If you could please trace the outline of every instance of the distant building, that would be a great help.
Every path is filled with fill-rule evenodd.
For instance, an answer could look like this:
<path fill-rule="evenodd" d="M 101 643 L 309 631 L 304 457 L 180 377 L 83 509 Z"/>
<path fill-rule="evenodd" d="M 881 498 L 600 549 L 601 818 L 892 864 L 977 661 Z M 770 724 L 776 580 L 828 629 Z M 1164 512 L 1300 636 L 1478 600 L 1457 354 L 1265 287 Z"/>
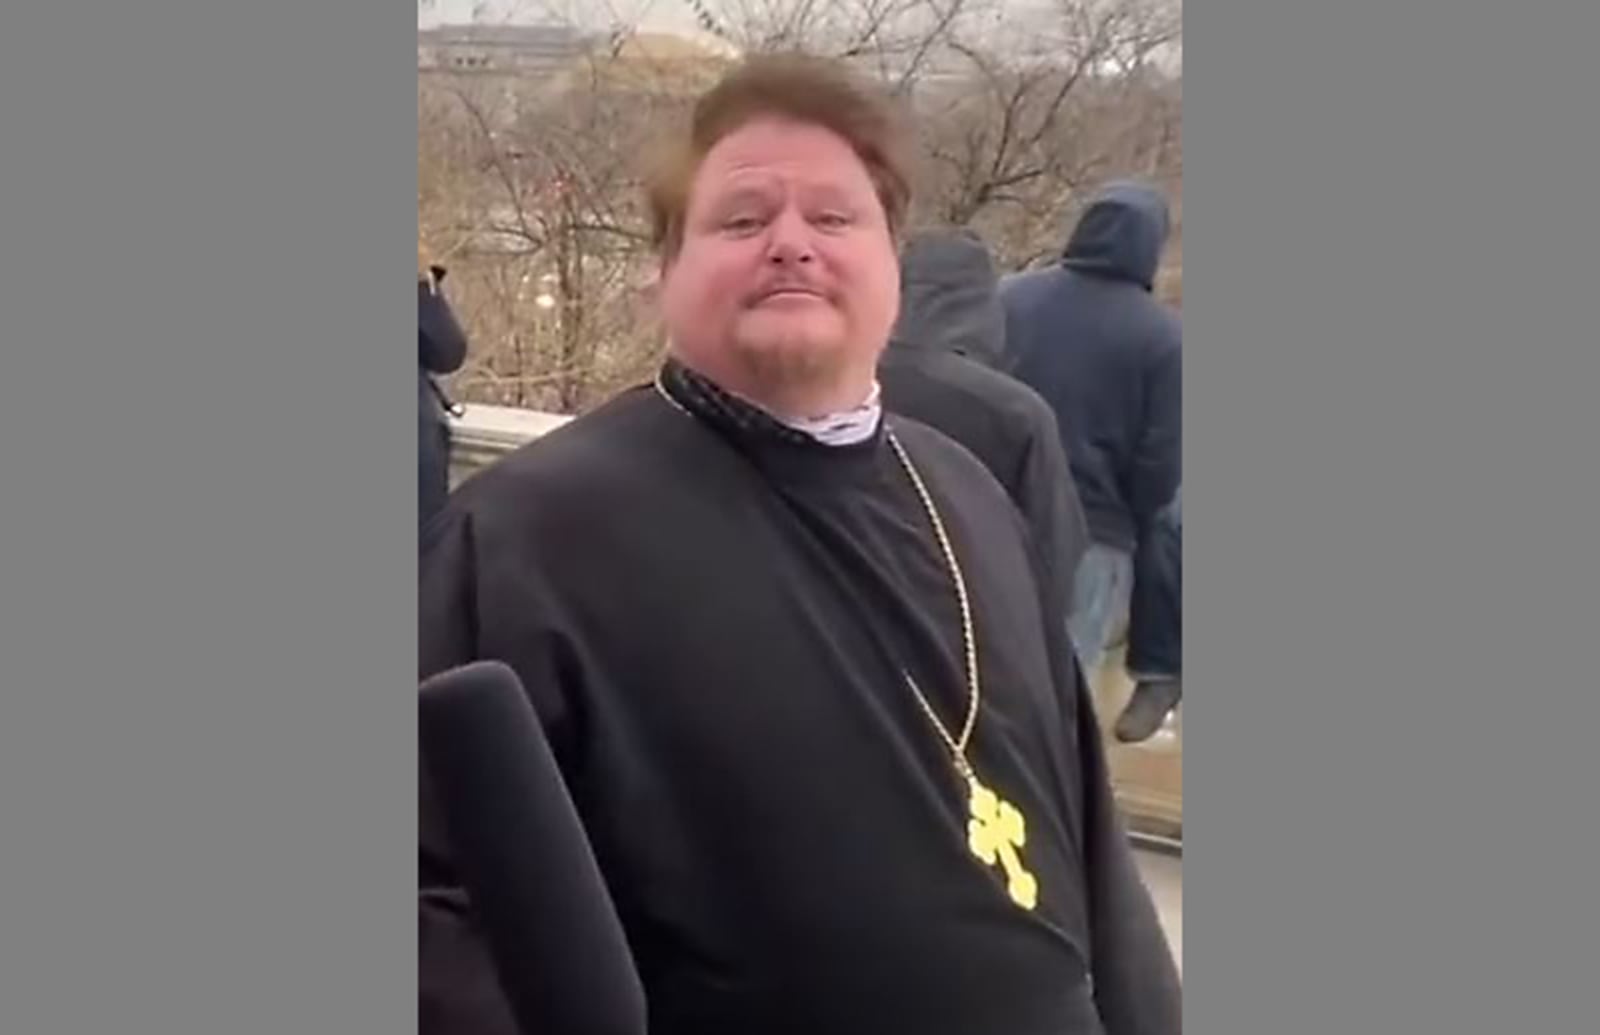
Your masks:
<path fill-rule="evenodd" d="M 418 69 L 423 72 L 471 73 L 509 75 L 537 78 L 557 72 L 569 66 L 573 60 L 605 39 L 604 35 L 588 32 L 568 25 L 492 25 L 470 24 L 441 26 L 418 30 Z"/>
<path fill-rule="evenodd" d="M 551 78 L 551 94 L 604 87 L 612 95 L 662 98 L 691 96 L 709 87 L 738 56 L 734 47 L 710 35 L 621 31 L 604 38 L 580 60 L 572 62 L 559 77 Z"/>

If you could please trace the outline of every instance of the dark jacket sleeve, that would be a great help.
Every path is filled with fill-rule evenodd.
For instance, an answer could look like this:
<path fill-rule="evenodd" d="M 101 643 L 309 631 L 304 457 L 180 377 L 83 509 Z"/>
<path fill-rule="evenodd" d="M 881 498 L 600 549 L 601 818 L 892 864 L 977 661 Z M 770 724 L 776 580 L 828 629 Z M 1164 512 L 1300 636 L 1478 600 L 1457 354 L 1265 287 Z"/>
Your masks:
<path fill-rule="evenodd" d="M 523 567 L 514 545 L 489 542 L 471 513 L 449 506 L 424 531 L 419 567 L 419 679 L 484 657 L 506 661 L 525 683 L 555 746 L 567 724 L 547 720 L 566 715 L 559 703 L 562 673 L 558 672 L 551 638 L 520 622 L 542 622 L 540 587 L 531 577 L 492 582 L 486 573 Z M 451 857 L 446 821 L 429 791 L 426 757 L 419 759 L 419 1035 L 519 1035 L 484 938 Z M 508 626 L 504 616 L 514 616 L 515 627 Z M 507 651 L 508 641 L 525 646 Z"/>
<path fill-rule="evenodd" d="M 450 887 L 427 887 L 419 889 L 419 1035 L 531 1035 L 518 1030 L 464 892 Z"/>
<path fill-rule="evenodd" d="M 1162 340 L 1154 351 L 1145 376 L 1143 431 L 1137 449 L 1128 500 L 1138 533 L 1149 528 L 1156 516 L 1173 498 L 1181 481 L 1182 355 L 1175 329 L 1172 338 Z"/>
<path fill-rule="evenodd" d="M 457 370 L 464 362 L 467 350 L 466 336 L 440 287 L 444 272 L 436 267 L 433 279 L 418 277 L 419 365 L 433 374 L 446 374 Z"/>
<path fill-rule="evenodd" d="M 429 790 L 426 758 L 419 759 L 419 1035 L 519 1035 L 466 895 L 452 870 L 443 819 Z M 477 653 L 476 579 L 473 528 L 467 517 L 447 510 L 424 529 L 419 569 L 419 680 L 474 659 Z"/>

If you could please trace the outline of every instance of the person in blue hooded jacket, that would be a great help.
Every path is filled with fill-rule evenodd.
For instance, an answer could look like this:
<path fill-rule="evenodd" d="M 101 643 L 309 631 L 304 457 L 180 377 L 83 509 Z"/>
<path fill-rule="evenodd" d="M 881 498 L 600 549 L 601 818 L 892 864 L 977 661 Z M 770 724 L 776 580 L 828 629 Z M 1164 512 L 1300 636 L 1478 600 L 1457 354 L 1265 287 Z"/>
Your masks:
<path fill-rule="evenodd" d="M 1177 314 L 1154 299 L 1152 287 L 1171 224 L 1164 195 L 1147 184 L 1120 180 L 1107 185 L 1093 198 L 1072 232 L 1058 264 L 1009 276 L 1002 281 L 1009 370 L 1043 397 L 1053 408 L 1089 527 L 1091 543 L 1077 570 L 1071 618 L 1074 644 L 1087 674 L 1097 670 L 1128 612 L 1136 552 L 1174 498 L 1181 480 L 1181 329 Z M 1140 685 L 1135 698 L 1168 691 L 1176 672 L 1131 672 Z"/>

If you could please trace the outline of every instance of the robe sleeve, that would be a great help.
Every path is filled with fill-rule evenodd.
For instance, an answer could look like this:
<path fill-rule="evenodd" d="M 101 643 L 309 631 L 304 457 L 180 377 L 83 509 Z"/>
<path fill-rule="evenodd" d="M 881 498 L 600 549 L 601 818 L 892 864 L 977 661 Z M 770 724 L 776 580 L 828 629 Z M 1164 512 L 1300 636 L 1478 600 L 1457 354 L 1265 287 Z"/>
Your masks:
<path fill-rule="evenodd" d="M 1112 791 L 1103 740 L 1086 687 L 1074 663 L 1073 670 L 1078 689 L 1076 720 L 1082 791 L 1082 832 L 1091 933 L 1091 960 L 1095 999 L 1107 1035 L 1182 1035 L 1182 998 L 1180 978 L 1153 902 L 1138 869 Z"/>
<path fill-rule="evenodd" d="M 419 680 L 476 659 L 493 658 L 508 663 L 526 686 L 554 747 L 569 733 L 557 652 L 549 648 L 553 638 L 534 631 L 543 616 L 539 583 L 514 544 L 494 543 L 472 514 L 451 506 L 426 529 L 419 567 Z M 470 902 L 452 863 L 445 822 L 429 790 L 426 757 L 419 762 L 419 1035 L 525 1035 L 518 1030 Z M 502 578 L 505 569 L 527 577 Z"/>
<path fill-rule="evenodd" d="M 1052 663 L 1062 694 L 1065 734 L 1078 764 L 1068 775 L 1078 786 L 1066 788 L 1068 800 L 1077 804 L 1077 833 L 1084 865 L 1090 932 L 1090 961 L 1096 1005 L 1107 1035 L 1182 1035 L 1182 992 L 1175 964 L 1151 896 L 1138 868 L 1113 794 L 1104 743 L 1088 688 L 1074 656 L 1065 621 L 1066 594 L 1040 585 L 1040 593 Z"/>

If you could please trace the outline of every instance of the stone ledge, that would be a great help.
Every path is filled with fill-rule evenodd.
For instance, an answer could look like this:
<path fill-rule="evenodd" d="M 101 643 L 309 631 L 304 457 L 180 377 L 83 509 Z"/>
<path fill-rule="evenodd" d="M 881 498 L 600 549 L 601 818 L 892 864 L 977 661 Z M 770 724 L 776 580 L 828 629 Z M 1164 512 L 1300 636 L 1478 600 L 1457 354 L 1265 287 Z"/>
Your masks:
<path fill-rule="evenodd" d="M 532 440 L 557 428 L 571 420 L 570 416 L 526 409 L 480 404 L 467 404 L 459 417 L 453 416 L 449 420 L 452 438 L 451 467 L 452 485 L 457 483 Z"/>

